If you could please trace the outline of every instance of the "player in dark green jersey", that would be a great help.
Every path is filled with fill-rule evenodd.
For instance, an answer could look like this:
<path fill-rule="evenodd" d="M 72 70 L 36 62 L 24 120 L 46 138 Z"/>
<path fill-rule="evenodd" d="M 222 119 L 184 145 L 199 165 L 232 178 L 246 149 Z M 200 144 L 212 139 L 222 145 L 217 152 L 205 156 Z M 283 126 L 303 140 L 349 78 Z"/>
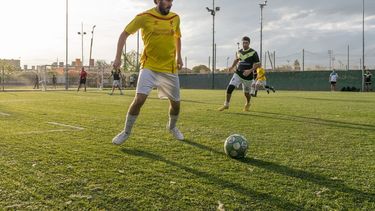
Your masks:
<path fill-rule="evenodd" d="M 243 37 L 242 40 L 243 49 L 239 50 L 237 54 L 237 58 L 234 61 L 231 70 L 237 67 L 237 68 L 227 88 L 227 92 L 226 99 L 223 106 L 219 108 L 219 112 L 229 108 L 230 101 L 232 93 L 234 89 L 240 87 L 238 86 L 242 84 L 243 91 L 246 99 L 246 102 L 243 111 L 249 111 L 250 107 L 250 101 L 251 97 L 250 93 L 254 77 L 254 73 L 258 67 L 261 67 L 258 54 L 254 49 L 250 48 L 250 37 Z"/>

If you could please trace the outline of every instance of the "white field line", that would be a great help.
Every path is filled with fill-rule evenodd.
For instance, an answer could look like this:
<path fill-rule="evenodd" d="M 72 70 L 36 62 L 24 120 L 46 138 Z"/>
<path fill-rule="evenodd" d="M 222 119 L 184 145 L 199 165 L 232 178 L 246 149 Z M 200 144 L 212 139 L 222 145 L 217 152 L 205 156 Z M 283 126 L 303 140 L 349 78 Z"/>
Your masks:
<path fill-rule="evenodd" d="M 70 125 L 60 123 L 56 122 L 48 122 L 46 123 L 59 126 L 71 128 L 77 130 L 84 130 L 84 128 Z"/>
<path fill-rule="evenodd" d="M 22 132 L 16 133 L 19 134 L 25 135 L 30 134 L 41 134 L 45 133 L 60 132 L 66 132 L 74 130 L 84 130 L 84 128 L 70 125 L 60 123 L 56 122 L 47 122 L 48 124 L 60 126 L 68 128 L 71 128 L 69 129 L 58 129 L 50 130 L 36 131 Z"/>
<path fill-rule="evenodd" d="M 0 112 L 0 115 L 3 116 L 10 116 L 10 114 L 6 113 Z"/>
<path fill-rule="evenodd" d="M 30 134 L 41 134 L 45 133 L 60 132 L 65 132 L 70 131 L 72 130 L 62 129 L 56 129 L 58 130 L 53 130 L 37 131 L 21 132 L 15 134 L 25 135 Z"/>

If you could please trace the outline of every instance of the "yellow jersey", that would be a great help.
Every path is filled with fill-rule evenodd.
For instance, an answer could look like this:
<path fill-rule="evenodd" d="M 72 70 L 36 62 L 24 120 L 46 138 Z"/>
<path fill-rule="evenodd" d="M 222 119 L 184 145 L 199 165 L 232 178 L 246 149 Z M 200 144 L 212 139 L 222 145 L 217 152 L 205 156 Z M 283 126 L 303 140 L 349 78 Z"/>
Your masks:
<path fill-rule="evenodd" d="M 262 81 L 266 81 L 265 70 L 262 68 L 257 68 L 257 80 Z"/>
<path fill-rule="evenodd" d="M 178 15 L 172 12 L 167 15 L 162 15 L 154 8 L 137 15 L 126 27 L 125 30 L 128 34 L 133 34 L 141 28 L 142 39 L 144 43 L 144 50 L 141 59 L 141 68 L 146 68 L 157 72 L 172 73 L 176 73 L 177 68 L 176 53 L 177 53 L 176 40 L 181 37 L 180 26 L 180 19 Z"/>

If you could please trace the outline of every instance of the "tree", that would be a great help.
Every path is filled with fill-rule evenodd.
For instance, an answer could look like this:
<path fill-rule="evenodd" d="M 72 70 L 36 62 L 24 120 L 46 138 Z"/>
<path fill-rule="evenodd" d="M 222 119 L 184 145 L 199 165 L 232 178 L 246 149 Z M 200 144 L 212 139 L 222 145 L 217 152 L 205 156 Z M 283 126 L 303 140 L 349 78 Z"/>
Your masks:
<path fill-rule="evenodd" d="M 299 70 L 297 71 L 301 70 L 300 64 L 298 60 L 299 59 L 295 60 L 294 65 L 294 70 Z"/>
<path fill-rule="evenodd" d="M 123 71 L 130 72 L 138 72 L 140 69 L 140 62 L 138 62 L 138 67 L 137 64 L 137 52 L 134 50 L 131 51 L 126 53 L 122 52 Z M 140 55 L 138 55 L 138 58 L 140 58 Z"/>
<path fill-rule="evenodd" d="M 210 72 L 210 69 L 205 65 L 199 65 L 194 67 L 193 67 L 192 71 L 194 72 L 192 73 L 203 73 Z"/>
<path fill-rule="evenodd" d="M 107 63 L 105 60 L 97 60 L 96 63 L 96 68 L 97 66 L 98 70 L 106 72 L 104 71 L 109 70 L 112 68 L 112 65 Z"/>
<path fill-rule="evenodd" d="M 3 60 L 0 60 L 0 71 L 1 69 L 1 72 L 4 67 L 4 71 L 7 72 L 12 72 L 18 71 L 22 70 L 18 67 L 15 67 L 15 66 Z"/>

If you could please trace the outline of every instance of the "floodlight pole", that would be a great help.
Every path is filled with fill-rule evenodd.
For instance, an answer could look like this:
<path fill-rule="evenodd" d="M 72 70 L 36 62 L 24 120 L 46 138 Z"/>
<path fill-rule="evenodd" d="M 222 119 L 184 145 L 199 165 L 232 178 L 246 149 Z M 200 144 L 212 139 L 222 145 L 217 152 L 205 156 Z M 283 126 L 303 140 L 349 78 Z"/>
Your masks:
<path fill-rule="evenodd" d="M 363 13 L 362 16 L 363 17 L 362 22 L 362 68 L 361 66 L 362 72 L 362 92 L 364 92 L 364 80 L 365 64 L 365 28 L 364 24 L 365 20 L 365 0 L 363 0 L 362 3 L 363 3 L 362 12 Z"/>
<path fill-rule="evenodd" d="M 140 71 L 139 66 L 139 60 L 140 44 L 140 38 L 139 29 L 137 32 L 137 48 L 136 63 L 136 72 L 139 72 Z"/>
<path fill-rule="evenodd" d="M 261 11 L 260 18 L 260 60 L 261 64 L 263 64 L 262 62 L 263 58 L 262 53 L 262 49 L 263 45 L 262 47 L 263 35 L 263 9 L 267 4 L 267 0 L 265 0 L 264 3 L 259 4 L 260 6 Z"/>
<path fill-rule="evenodd" d="M 92 52 L 93 41 L 94 35 L 94 30 L 96 26 L 95 24 L 92 28 L 92 32 L 91 30 L 92 35 L 91 39 L 90 50 L 89 65 L 89 70 L 91 66 Z"/>
<path fill-rule="evenodd" d="M 5 87 L 4 89 L 5 77 L 4 79 L 5 75 L 4 70 L 4 65 L 2 68 L 2 75 L 1 79 L 2 85 L 2 90 L 4 93 Z"/>
<path fill-rule="evenodd" d="M 78 32 L 78 35 L 81 35 L 81 44 L 82 46 L 81 53 L 82 51 L 81 58 L 82 67 L 84 67 L 84 60 L 83 45 L 83 38 L 85 34 L 86 36 L 86 32 L 83 31 L 83 21 L 81 24 L 81 32 Z"/>
<path fill-rule="evenodd" d="M 216 12 L 220 11 L 220 7 L 215 7 L 215 0 L 213 0 L 213 5 L 212 9 L 206 7 L 207 11 L 210 12 L 213 18 L 213 24 L 212 31 L 213 29 L 212 38 L 212 89 L 214 89 L 215 88 L 214 81 L 216 65 L 215 43 L 215 20 Z"/>
<path fill-rule="evenodd" d="M 68 90 L 69 85 L 68 76 L 68 67 L 69 69 L 68 62 L 68 0 L 66 0 L 66 59 L 65 63 L 66 61 L 65 68 L 65 90 Z"/>

